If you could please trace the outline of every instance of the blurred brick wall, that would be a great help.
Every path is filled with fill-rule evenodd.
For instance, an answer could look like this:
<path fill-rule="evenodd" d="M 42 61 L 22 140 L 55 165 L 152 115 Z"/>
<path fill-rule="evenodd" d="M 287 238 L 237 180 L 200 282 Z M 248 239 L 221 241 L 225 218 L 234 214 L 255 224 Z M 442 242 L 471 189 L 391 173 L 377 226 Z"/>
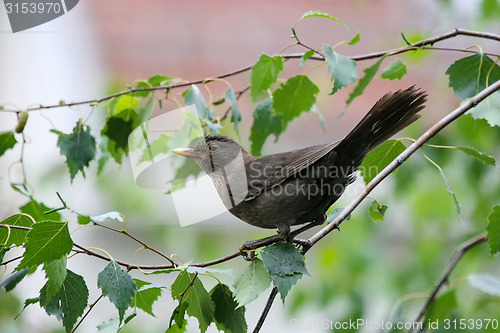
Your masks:
<path fill-rule="evenodd" d="M 343 40 L 349 40 L 357 33 L 361 33 L 361 42 L 354 46 L 340 46 L 337 51 L 346 55 L 356 55 L 398 47 L 403 45 L 399 32 L 426 31 L 429 35 L 442 33 L 451 30 L 450 25 L 453 21 L 442 16 L 435 0 L 397 1 L 386 0 L 370 1 L 362 0 L 346 1 L 317 0 L 311 1 L 284 0 L 274 1 L 236 1 L 232 0 L 214 1 L 192 1 L 130 0 L 125 2 L 116 0 L 86 2 L 108 74 L 130 82 L 159 73 L 189 80 L 201 79 L 222 74 L 255 63 L 261 53 L 275 54 L 294 41 L 290 38 L 292 25 L 296 24 L 296 31 L 303 42 L 319 50 L 324 42 L 333 45 Z M 345 101 L 350 90 L 344 89 L 334 96 L 328 96 L 330 85 L 329 76 L 324 67 L 309 73 L 322 90 L 318 100 L 318 107 L 326 119 L 329 130 L 328 134 L 323 134 L 314 115 L 307 115 L 293 122 L 283 138 L 304 146 L 311 142 L 324 142 L 340 138 L 354 125 L 376 100 L 386 92 L 416 84 L 427 89 L 432 87 L 434 73 L 439 70 L 443 71 L 447 68 L 420 67 L 418 72 L 412 72 L 401 81 L 376 80 L 366 91 L 365 95 L 355 100 L 343 118 L 338 118 L 345 109 Z M 312 18 L 296 23 L 297 19 L 308 10 L 320 10 L 336 17 L 349 25 L 349 30 L 324 18 Z M 243 114 L 247 120 L 242 127 L 248 131 L 252 109 L 247 97 L 241 99 Z M 248 84 L 249 73 L 230 79 L 237 91 Z M 285 65 L 291 75 L 304 72 L 298 65 L 298 61 L 290 61 Z M 227 86 L 213 83 L 214 95 L 222 93 Z M 302 134 L 304 126 L 312 131 L 306 140 L 295 134 Z M 301 48 L 294 46 L 284 52 L 304 52 Z M 363 68 L 374 62 L 363 62 L 358 65 L 361 76 Z M 386 60 L 381 70 L 391 62 Z"/>

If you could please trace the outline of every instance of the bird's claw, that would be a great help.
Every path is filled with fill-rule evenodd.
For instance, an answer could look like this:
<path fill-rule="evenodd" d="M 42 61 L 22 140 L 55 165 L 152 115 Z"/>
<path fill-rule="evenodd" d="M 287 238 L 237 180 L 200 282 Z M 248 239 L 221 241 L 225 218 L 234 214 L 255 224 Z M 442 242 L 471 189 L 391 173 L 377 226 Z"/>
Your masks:
<path fill-rule="evenodd" d="M 252 261 L 256 260 L 255 252 L 253 249 L 252 251 L 248 251 L 243 254 L 243 256 L 244 260 L 248 261 Z"/>

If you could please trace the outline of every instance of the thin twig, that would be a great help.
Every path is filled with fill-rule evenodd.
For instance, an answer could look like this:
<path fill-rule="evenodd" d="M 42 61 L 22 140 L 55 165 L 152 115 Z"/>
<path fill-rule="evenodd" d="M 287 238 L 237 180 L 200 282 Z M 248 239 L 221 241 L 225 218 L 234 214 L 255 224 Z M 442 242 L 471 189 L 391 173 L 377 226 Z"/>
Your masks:
<path fill-rule="evenodd" d="M 455 29 L 453 31 L 434 37 L 420 41 L 409 46 L 378 52 L 355 56 L 352 56 L 351 59 L 358 61 L 373 59 L 389 55 L 394 55 L 422 48 L 423 46 L 432 45 L 438 42 L 455 37 L 459 35 L 469 36 L 490 39 L 500 41 L 500 35 L 493 34 L 462 29 Z M 137 88 L 133 88 L 97 99 L 88 100 L 76 102 L 55 104 L 28 108 L 27 111 L 39 111 L 37 110 L 65 107 L 70 107 L 78 105 L 91 104 L 97 104 L 123 95 L 132 94 L 136 92 L 152 91 L 176 89 L 196 84 L 204 84 L 212 78 L 204 79 L 163 86 Z M 226 78 L 240 74 L 250 70 L 252 66 L 252 64 L 216 77 L 216 79 Z M 286 60 L 291 59 L 295 59 L 303 57 L 304 53 L 297 53 L 293 54 L 286 54 L 280 55 Z M 313 56 L 309 59 L 324 61 L 324 58 L 317 56 Z M 3 109 L 2 111 L 19 113 L 20 110 Z"/>
<path fill-rule="evenodd" d="M 424 50 L 428 50 L 447 51 L 460 52 L 465 53 L 476 54 L 480 53 L 478 51 L 469 49 L 463 49 L 451 48 L 439 47 L 427 46 L 420 49 Z M 500 57 L 500 54 L 493 53 L 489 52 L 484 52 L 481 54 L 487 55 L 493 57 Z"/>
<path fill-rule="evenodd" d="M 260 332 L 260 330 L 269 312 L 273 302 L 278 293 L 278 291 L 277 287 L 274 287 L 271 292 L 261 315 L 252 333 L 256 333 Z"/>
<path fill-rule="evenodd" d="M 176 265 L 138 265 L 129 263 L 119 260 L 115 260 L 116 263 L 124 267 L 128 270 L 138 269 L 143 270 L 154 270 L 167 269 L 171 269 L 176 267 Z M 78 244 L 75 243 L 72 245 L 80 250 L 73 250 L 74 252 L 81 253 L 101 259 L 109 262 L 112 259 L 88 249 Z"/>
<path fill-rule="evenodd" d="M 143 241 L 141 240 L 129 233 L 125 230 L 118 229 L 95 221 L 92 221 L 93 224 L 106 229 L 119 233 L 124 234 L 128 237 L 132 239 L 145 247 L 155 253 L 169 261 L 172 265 L 176 266 L 176 264 L 170 257 L 158 250 L 152 247 Z"/>
<path fill-rule="evenodd" d="M 91 305 L 90 306 L 86 312 L 75 326 L 71 332 L 72 333 L 74 333 L 79 326 L 92 310 L 95 306 L 103 297 L 102 293 L 95 302 Z"/>
<path fill-rule="evenodd" d="M 130 263 L 115 259 L 115 262 L 121 266 L 125 267 L 128 270 L 138 269 L 143 270 L 156 270 L 171 269 L 176 267 L 178 265 L 138 265 Z M 193 264 L 189 266 L 198 267 L 206 267 L 211 266 L 225 262 L 235 258 L 244 254 L 244 252 L 239 251 L 232 254 L 210 261 Z M 110 262 L 111 258 L 93 251 L 82 246 L 78 244 L 74 243 L 73 245 L 79 250 L 73 250 L 74 252 L 84 254 L 98 258 Z"/>
<path fill-rule="evenodd" d="M 433 290 L 427 299 L 419 313 L 415 321 L 416 322 L 422 322 L 430 306 L 435 300 L 437 295 L 440 290 L 448 280 L 450 275 L 457 264 L 466 252 L 475 247 L 487 241 L 487 236 L 485 233 L 466 242 L 459 247 L 454 254 L 450 262 L 446 268 L 444 273 L 436 284 Z M 420 331 L 424 331 L 425 325 L 422 325 Z M 414 331 L 414 328 L 411 328 L 408 332 L 410 333 Z"/>
<path fill-rule="evenodd" d="M 196 263 L 189 266 L 200 267 L 206 267 L 214 265 L 230 260 L 239 256 L 243 255 L 246 252 L 239 251 L 232 254 L 210 261 L 201 263 Z"/>
<path fill-rule="evenodd" d="M 21 259 L 23 258 L 23 256 L 19 256 L 14 258 L 13 258 L 6 261 L 0 263 L 0 265 L 5 265 L 5 266 L 10 263 Z"/>

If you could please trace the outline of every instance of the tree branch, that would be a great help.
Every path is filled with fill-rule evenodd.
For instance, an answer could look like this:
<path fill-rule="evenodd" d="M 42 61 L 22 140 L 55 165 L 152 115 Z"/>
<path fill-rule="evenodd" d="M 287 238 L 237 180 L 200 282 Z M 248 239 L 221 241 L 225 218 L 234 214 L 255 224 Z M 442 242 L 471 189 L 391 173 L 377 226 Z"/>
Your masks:
<path fill-rule="evenodd" d="M 127 268 L 128 271 L 135 269 L 146 270 L 152 270 L 171 269 L 176 267 L 176 265 L 138 265 L 129 263 L 119 260 L 115 260 L 116 263 L 122 266 Z M 108 257 L 95 252 L 75 243 L 72 245 L 80 250 L 72 250 L 75 252 L 84 254 L 98 258 L 109 262 L 112 259 Z"/>
<path fill-rule="evenodd" d="M 427 311 L 436 298 L 437 294 L 447 281 L 451 273 L 457 264 L 466 252 L 475 247 L 487 241 L 487 236 L 485 233 L 466 242 L 459 247 L 454 254 L 450 262 L 446 268 L 444 273 L 435 286 L 433 290 L 427 299 L 417 317 L 415 322 L 422 322 Z M 424 325 L 422 325 L 420 331 L 424 331 Z M 408 331 L 410 333 L 414 331 L 413 328 Z"/>
<path fill-rule="evenodd" d="M 430 128 L 411 145 L 405 150 L 375 177 L 366 186 L 350 204 L 330 223 L 308 239 L 302 242 L 302 252 L 304 254 L 313 246 L 332 231 L 339 228 L 340 224 L 353 212 L 375 187 L 397 168 L 429 140 L 449 124 L 482 101 L 497 90 L 500 90 L 500 79 L 467 101 L 443 118 Z M 264 309 L 260 321 L 264 321 L 269 310 Z M 267 300 L 272 303 L 274 297 Z"/>
<path fill-rule="evenodd" d="M 271 292 L 261 315 L 252 333 L 256 333 L 260 332 L 260 330 L 269 312 L 273 302 L 278 293 L 278 291 L 277 287 L 274 287 Z"/>
<path fill-rule="evenodd" d="M 93 304 L 91 304 L 86 312 L 81 318 L 75 326 L 71 332 L 72 333 L 74 333 L 83 321 L 88 315 L 99 301 L 104 297 L 102 293 Z"/>
<path fill-rule="evenodd" d="M 242 255 L 246 253 L 242 251 L 238 251 L 234 253 L 211 261 L 199 263 L 192 264 L 189 266 L 198 267 L 206 267 L 218 264 L 223 262 L 228 261 L 232 259 Z"/>

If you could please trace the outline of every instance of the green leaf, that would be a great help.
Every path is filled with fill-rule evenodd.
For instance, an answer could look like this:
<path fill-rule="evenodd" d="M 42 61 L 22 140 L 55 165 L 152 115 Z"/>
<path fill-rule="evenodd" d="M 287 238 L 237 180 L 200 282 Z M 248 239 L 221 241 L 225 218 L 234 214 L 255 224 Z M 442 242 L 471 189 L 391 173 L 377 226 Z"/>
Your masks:
<path fill-rule="evenodd" d="M 261 252 L 265 268 L 269 271 L 270 275 L 269 275 L 275 286 L 277 287 L 283 302 L 284 303 L 285 298 L 292 286 L 305 274 L 310 275 L 306 269 L 304 257 L 297 248 L 290 244 L 281 242 L 270 245 L 264 248 Z"/>
<path fill-rule="evenodd" d="M 187 322 L 184 317 L 188 306 L 188 303 L 184 302 L 182 302 L 175 308 L 171 316 L 169 323 L 169 328 L 166 333 L 171 332 L 181 333 L 186 331 L 186 326 Z"/>
<path fill-rule="evenodd" d="M 500 205 L 497 205 L 492 208 L 492 211 L 488 217 L 488 225 L 487 229 L 488 237 L 488 243 L 490 248 L 490 252 L 492 255 L 500 252 Z"/>
<path fill-rule="evenodd" d="M 144 150 L 139 162 L 151 161 L 155 157 L 163 153 L 163 154 L 169 152 L 169 150 L 168 143 L 171 137 L 161 133 L 159 138 L 152 142 L 147 149 Z"/>
<path fill-rule="evenodd" d="M 61 222 L 45 221 L 34 224 L 31 231 L 28 233 L 27 240 L 24 246 L 26 249 L 22 260 L 16 270 L 33 267 L 59 259 L 71 252 L 73 244 L 68 229 L 68 222 Z"/>
<path fill-rule="evenodd" d="M 378 147 L 367 154 L 361 165 L 360 170 L 362 176 L 364 180 L 365 184 L 368 184 L 373 178 L 396 158 L 400 154 L 406 149 L 405 145 L 399 140 L 388 140 Z"/>
<path fill-rule="evenodd" d="M 106 149 L 119 165 L 121 164 L 122 156 L 128 154 L 128 139 L 134 128 L 135 128 L 139 118 L 135 111 L 129 109 L 127 112 L 122 112 L 117 116 L 111 116 L 106 119 L 106 123 L 100 134 L 108 138 L 108 143 Z"/>
<path fill-rule="evenodd" d="M 352 59 L 334 52 L 332 48 L 327 44 L 323 44 L 323 52 L 328 63 L 329 67 L 329 71 L 332 75 L 332 80 L 334 81 L 334 85 L 332 90 L 330 94 L 333 94 L 343 87 L 346 87 L 350 84 L 354 84 L 356 79 L 359 77 L 358 73 L 356 69 L 356 62 Z"/>
<path fill-rule="evenodd" d="M 209 108 L 202 93 L 196 85 L 192 85 L 190 90 L 188 90 L 185 96 L 184 101 L 186 105 L 194 105 L 200 119 L 210 130 L 211 134 L 216 134 L 221 130 L 221 125 L 212 121 L 216 118 L 216 116 L 213 110 Z"/>
<path fill-rule="evenodd" d="M 369 216 L 372 221 L 376 223 L 380 220 L 381 222 L 382 220 L 383 222 L 385 213 L 388 207 L 386 205 L 380 204 L 377 200 L 373 200 L 372 204 L 369 207 Z"/>
<path fill-rule="evenodd" d="M 278 78 L 279 73 L 283 70 L 284 66 L 284 58 L 278 55 L 278 56 L 271 57 L 265 54 L 262 54 L 257 63 L 252 67 L 251 74 L 251 87 L 250 94 L 253 101 L 255 102 L 261 93 L 267 91 L 271 86 Z"/>
<path fill-rule="evenodd" d="M 91 218 L 88 216 L 80 215 L 79 214 L 77 218 L 78 224 L 85 225 L 89 224 L 91 222 Z"/>
<path fill-rule="evenodd" d="M 455 62 L 447 69 L 446 73 L 449 77 L 449 86 L 453 88 L 455 95 L 462 100 L 472 97 L 487 87 L 500 79 L 500 67 L 490 58 L 484 54 L 477 54 L 460 59 Z"/>
<path fill-rule="evenodd" d="M 119 97 L 118 101 L 114 108 L 113 115 L 118 115 L 124 111 L 129 110 L 134 110 L 138 107 L 140 103 L 139 99 L 130 95 L 126 94 Z"/>
<path fill-rule="evenodd" d="M 470 274 L 468 277 L 469 284 L 473 287 L 487 294 L 494 296 L 500 296 L 500 281 L 494 276 L 484 273 L 486 274 Z"/>
<path fill-rule="evenodd" d="M 476 159 L 480 162 L 486 165 L 496 166 L 496 162 L 493 157 L 482 152 L 479 152 L 476 148 L 470 147 L 460 146 L 455 147 L 455 148 L 462 151 L 468 155 Z"/>
<path fill-rule="evenodd" d="M 40 298 L 38 297 L 34 298 L 29 298 L 24 301 L 24 305 L 22 311 L 24 311 L 24 309 L 30 305 L 34 304 L 39 303 Z"/>
<path fill-rule="evenodd" d="M 180 303 L 174 310 L 170 319 L 169 326 L 169 327 L 166 332 L 167 333 L 182 333 L 186 332 L 187 328 L 187 322 L 184 318 L 185 314 L 188 304 L 186 303 Z"/>
<path fill-rule="evenodd" d="M 221 96 L 223 97 L 221 97 L 218 99 L 212 102 L 212 106 L 213 104 L 214 106 L 223 104 L 226 100 L 225 97 Z"/>
<path fill-rule="evenodd" d="M 82 315 L 84 310 L 87 306 L 89 292 L 83 277 L 69 270 L 68 269 L 66 277 L 62 286 L 58 293 L 52 298 L 47 298 L 47 283 L 40 291 L 40 305 L 45 308 L 47 314 L 56 316 L 59 321 L 61 319 L 66 332 L 71 332 L 78 318 Z"/>
<path fill-rule="evenodd" d="M 147 80 L 152 86 L 156 86 L 167 85 L 171 83 L 174 79 L 173 77 L 166 76 L 157 74 L 151 77 Z"/>
<path fill-rule="evenodd" d="M 279 293 L 283 304 L 284 304 L 286 296 L 293 286 L 294 285 L 298 282 L 298 280 L 302 278 L 302 274 L 298 274 L 284 275 L 285 276 L 277 275 L 270 275 L 274 285 L 277 287 Z"/>
<path fill-rule="evenodd" d="M 235 300 L 230 288 L 226 285 L 219 283 L 210 291 L 211 300 L 215 305 L 214 319 L 218 329 L 227 333 L 246 333 L 248 327 L 245 318 L 245 307 L 238 307 L 238 304 Z"/>
<path fill-rule="evenodd" d="M 150 95 L 152 91 L 150 90 L 145 90 L 143 91 L 137 91 L 133 93 L 134 96 L 143 98 L 148 96 Z M 135 83 L 135 87 L 138 88 L 150 88 L 151 86 L 152 85 L 148 83 L 143 81 L 138 81 Z"/>
<path fill-rule="evenodd" d="M 276 115 L 273 110 L 273 100 L 270 98 L 261 102 L 257 105 L 253 115 L 254 121 L 252 125 L 250 134 L 251 148 L 251 153 L 256 156 L 260 155 L 263 146 L 268 136 L 273 134 L 277 140 L 284 129 L 282 122 L 282 115 Z"/>
<path fill-rule="evenodd" d="M 14 132 L 12 131 L 7 131 L 9 132 L 4 132 L 0 133 L 0 157 L 4 154 L 6 150 L 13 148 L 17 141 L 15 138 Z"/>
<path fill-rule="evenodd" d="M 306 60 L 307 61 L 310 58 L 315 54 L 315 51 L 311 50 L 307 50 L 301 58 L 300 63 L 301 68 L 304 64 Z"/>
<path fill-rule="evenodd" d="M 348 45 L 354 45 L 356 44 L 361 40 L 360 35 L 358 32 L 357 35 L 352 39 L 350 39 L 352 40 L 348 42 Z"/>
<path fill-rule="evenodd" d="M 205 332 L 210 324 L 213 320 L 214 316 L 215 307 L 208 293 L 199 279 L 196 274 L 191 274 L 185 271 L 182 271 L 172 285 L 171 290 L 173 299 L 178 300 L 180 303 L 187 302 L 188 305 L 186 311 L 189 316 L 197 318 L 201 332 Z"/>
<path fill-rule="evenodd" d="M 304 257 L 296 247 L 287 243 L 279 242 L 266 247 L 261 252 L 262 257 L 265 267 L 269 272 L 271 274 L 283 276 L 297 273 L 310 275 L 306 269 Z"/>
<path fill-rule="evenodd" d="M 46 275 L 47 280 L 46 287 L 46 296 L 49 300 L 53 298 L 60 290 L 66 278 L 67 274 L 67 257 L 65 256 L 61 258 L 50 262 L 45 264 L 44 268 Z"/>
<path fill-rule="evenodd" d="M 10 291 L 16 287 L 18 283 L 20 283 L 28 273 L 30 269 L 23 269 L 12 274 L 6 279 L 0 282 L 0 290 L 4 287 L 7 292 Z"/>
<path fill-rule="evenodd" d="M 319 17 L 326 18 L 335 22 L 342 25 L 346 26 L 345 24 L 336 18 L 326 13 L 323 13 L 318 10 L 319 11 L 309 11 L 304 13 L 299 19 L 300 20 L 311 17 Z"/>
<path fill-rule="evenodd" d="M 445 319 L 449 318 L 450 314 L 458 307 L 454 289 L 451 289 L 438 297 L 430 306 L 425 319 L 423 323 L 431 321 L 432 322 L 437 321 L 441 322 Z"/>
<path fill-rule="evenodd" d="M 391 64 L 383 70 L 382 75 L 381 73 L 381 78 L 390 80 L 394 80 L 396 79 L 401 80 L 403 76 L 407 74 L 406 66 L 404 62 L 398 59 L 398 60 L 391 62 Z"/>
<path fill-rule="evenodd" d="M 47 212 L 51 210 L 51 209 L 43 204 L 36 201 L 33 198 L 32 200 L 20 208 L 20 211 L 32 217 L 35 221 L 40 222 L 44 220 L 59 221 L 61 220 L 61 215 L 57 212 L 53 212 L 49 214 L 44 214 Z"/>
<path fill-rule="evenodd" d="M 490 126 L 500 126 L 500 92 L 498 91 L 492 94 L 466 113 L 469 114 L 475 119 L 485 119 Z"/>
<path fill-rule="evenodd" d="M 461 211 L 461 207 L 455 194 L 451 187 L 451 186 L 445 175 L 443 170 L 439 165 L 435 164 L 435 165 L 438 169 L 445 183 L 447 191 L 452 197 L 453 198 L 456 209 L 457 215 L 460 215 Z"/>
<path fill-rule="evenodd" d="M 81 121 L 78 121 L 71 134 L 66 134 L 52 130 L 59 135 L 57 146 L 59 147 L 61 155 L 66 156 L 66 163 L 68 166 L 70 172 L 70 176 L 72 181 L 80 170 L 85 178 L 84 168 L 89 166 L 90 161 L 92 161 L 96 154 L 96 142 L 94 137 L 90 133 L 90 127 L 82 124 Z"/>
<path fill-rule="evenodd" d="M 13 245 L 21 246 L 26 240 L 28 230 L 22 230 L 18 229 L 10 228 L 10 236 L 9 233 L 9 229 L 6 227 L 0 227 L 0 247 L 9 247 Z M 0 224 L 21 226 L 30 228 L 35 222 L 29 215 L 25 214 L 16 214 L 11 216 L 0 223 Z"/>
<path fill-rule="evenodd" d="M 132 303 L 132 307 L 134 305 L 152 316 L 156 317 L 152 310 L 153 303 L 161 296 L 162 292 L 162 288 L 161 286 L 144 281 L 138 279 L 134 279 L 135 283 L 136 283 L 137 291 L 135 295 L 135 305 L 133 300 Z"/>
<path fill-rule="evenodd" d="M 284 127 L 292 120 L 300 115 L 302 112 L 310 110 L 316 101 L 316 96 L 319 92 L 319 88 L 305 75 L 297 75 L 287 80 L 286 84 L 282 84 L 280 88 L 276 89 L 273 94 L 273 106 L 277 115 L 282 115 Z"/>
<path fill-rule="evenodd" d="M 239 107 L 235 93 L 232 87 L 225 93 L 225 100 L 230 104 L 231 108 L 231 122 L 232 122 L 237 133 L 239 134 L 239 124 L 242 120 L 242 116 Z"/>
<path fill-rule="evenodd" d="M 360 96 L 371 81 L 375 75 L 386 56 L 383 56 L 373 65 L 369 67 L 364 70 L 365 75 L 359 80 L 358 84 L 349 95 L 349 97 L 347 101 L 346 100 L 346 104 L 350 104 L 356 97 Z"/>
<path fill-rule="evenodd" d="M 120 322 L 122 322 L 125 311 L 129 306 L 136 292 L 136 284 L 129 274 L 122 270 L 120 266 L 112 259 L 107 266 L 98 275 L 97 285 L 101 289 L 104 296 L 108 297 L 118 310 L 119 314 Z"/>
<path fill-rule="evenodd" d="M 265 268 L 262 260 L 258 258 L 252 261 L 248 267 L 234 283 L 235 290 L 234 294 L 239 306 L 243 306 L 253 301 L 270 286 L 271 280 L 269 276 L 269 273 Z"/>

